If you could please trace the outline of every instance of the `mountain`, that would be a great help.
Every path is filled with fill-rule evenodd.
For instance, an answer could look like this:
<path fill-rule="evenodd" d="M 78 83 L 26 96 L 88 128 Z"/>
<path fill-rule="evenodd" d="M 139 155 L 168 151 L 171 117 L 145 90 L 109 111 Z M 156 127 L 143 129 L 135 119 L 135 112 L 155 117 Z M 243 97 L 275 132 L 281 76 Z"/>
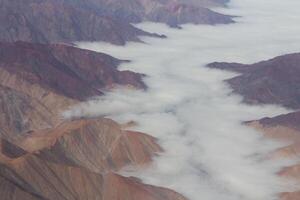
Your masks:
<path fill-rule="evenodd" d="M 170 190 L 162 188 L 146 185 L 134 178 L 120 176 L 113 171 L 118 168 L 130 164 L 147 163 L 151 159 L 147 156 L 152 155 L 161 150 L 155 142 L 154 138 L 147 136 L 141 133 L 137 133 L 121 130 L 119 125 L 112 121 L 107 119 L 92 119 L 88 120 L 83 120 L 66 122 L 51 130 L 41 130 L 34 133 L 30 133 L 24 138 L 17 142 L 32 151 L 28 152 L 17 146 L 3 139 L 1 140 L 0 167 L 0 191 L 2 200 L 21 199 L 69 199 L 118 200 L 116 199 L 129 200 L 138 200 L 142 199 L 151 200 L 184 200 L 184 197 Z"/>
<path fill-rule="evenodd" d="M 119 71 L 117 67 L 122 61 L 107 55 L 60 44 L 36 44 L 24 42 L 6 43 L 1 41 L 0 46 L 0 115 L 0 191 L 2 200 L 42 200 L 51 199 L 64 200 L 68 199 L 131 200 L 186 200 L 183 196 L 171 190 L 144 184 L 136 178 L 121 176 L 116 172 L 127 166 L 136 167 L 147 166 L 154 156 L 163 151 L 154 138 L 145 134 L 128 130 L 123 126 L 109 119 L 102 118 L 78 119 L 69 120 L 62 118 L 61 113 L 70 107 L 95 95 L 103 95 L 102 91 L 112 88 L 118 85 L 142 90 L 146 87 L 142 81 L 143 75 L 128 71 Z"/>
<path fill-rule="evenodd" d="M 214 68 L 230 70 L 240 73 L 241 74 L 227 81 L 231 86 L 235 92 L 241 94 L 244 98 L 244 102 L 252 104 L 278 104 L 289 108 L 300 109 L 300 53 L 294 53 L 296 54 L 283 55 L 269 60 L 248 65 L 236 63 L 213 63 L 208 65 L 209 67 Z"/>
<path fill-rule="evenodd" d="M 233 22 L 232 17 L 215 12 L 210 9 L 211 6 L 218 6 L 225 5 L 225 1 L 208 0 L 198 1 L 190 0 L 186 1 L 178 0 L 126 0 L 128 1 L 120 0 L 88 0 L 93 4 L 99 7 L 105 15 L 111 16 L 127 22 L 136 23 L 146 21 L 158 22 L 165 23 L 173 27 L 177 27 L 182 24 L 188 23 L 201 24 L 224 24 Z M 101 6 L 105 8 L 101 9 Z"/>
<path fill-rule="evenodd" d="M 137 166 L 145 164 L 151 161 L 153 156 L 162 151 L 162 150 L 157 143 L 155 138 L 142 133 L 125 130 L 117 123 L 112 120 L 103 118 L 97 118 L 95 119 L 82 119 L 67 121 L 65 121 L 54 127 L 38 130 L 32 130 L 27 132 L 13 140 L 14 144 L 30 153 L 38 152 L 37 156 L 49 161 L 56 163 L 65 163 L 71 166 L 78 166 L 97 173 L 106 173 L 106 172 L 119 170 L 126 165 Z"/>
<path fill-rule="evenodd" d="M 207 67 L 233 71 L 239 73 L 237 76 L 227 81 L 233 89 L 233 92 L 241 94 L 244 98 L 244 102 L 252 104 L 276 104 L 298 110 L 300 106 L 300 53 L 295 53 L 276 57 L 272 59 L 252 64 L 226 63 L 222 63 L 218 62 L 209 64 Z M 278 149 L 273 153 L 272 157 L 279 158 L 296 158 L 300 156 L 300 111 L 295 111 L 290 113 L 271 118 L 265 118 L 253 121 L 245 122 L 245 124 L 258 130 L 263 133 L 266 137 L 285 142 L 286 146 Z M 300 181 L 300 163 L 282 169 L 278 174 L 281 176 Z M 298 200 L 299 198 L 300 191 L 290 192 L 281 194 L 281 200 Z"/>
<path fill-rule="evenodd" d="M 142 90 L 147 88 L 142 80 L 145 75 L 128 71 L 119 71 L 118 64 L 126 61 L 117 59 L 105 54 L 79 49 L 72 45 L 78 41 L 104 41 L 123 46 L 128 41 L 140 41 L 139 36 L 164 37 L 157 34 L 142 31 L 131 24 L 145 21 L 162 22 L 174 27 L 187 23 L 206 24 L 233 23 L 232 17 L 215 12 L 211 8 L 215 6 L 224 6 L 227 1 L 221 0 L 184 1 L 180 0 L 31 0 L 24 1 L 16 0 L 1 0 L 0 5 L 0 160 L 0 195 L 3 200 L 120 200 L 187 200 L 183 196 L 169 189 L 145 184 L 137 178 L 121 176 L 120 171 L 125 167 L 137 168 L 147 167 L 154 157 L 163 152 L 156 139 L 144 133 L 128 130 L 134 122 L 130 122 L 125 126 L 104 117 L 88 118 L 64 119 L 61 113 L 69 108 L 96 96 L 103 95 L 105 91 L 119 86 Z"/>
<path fill-rule="evenodd" d="M 300 111 L 299 111 L 271 118 L 266 118 L 259 120 L 247 122 L 248 125 L 255 128 L 262 132 L 268 137 L 278 140 L 286 142 L 287 146 L 281 148 L 274 152 L 274 157 L 285 157 L 290 158 L 288 157 L 296 158 L 300 156 Z M 279 173 L 281 176 L 300 181 L 300 162 L 293 165 L 285 168 L 281 171 Z M 295 192 L 290 192 L 282 194 L 282 198 L 280 199 L 287 200 L 295 200 L 299 199 L 300 190 Z"/>
<path fill-rule="evenodd" d="M 247 124 L 256 128 L 263 131 L 266 135 L 267 136 L 272 138 L 281 140 L 291 142 L 291 145 L 288 146 L 281 149 L 276 153 L 280 155 L 281 156 L 297 156 L 300 152 L 300 123 L 299 125 L 300 117 L 300 111 L 296 111 L 288 114 L 278 116 L 271 118 L 265 118 L 258 120 L 254 121 L 246 122 Z"/>
<path fill-rule="evenodd" d="M 127 71 L 120 71 L 116 68 L 121 61 L 107 55 L 64 45 L 55 45 L 35 44 L 23 42 L 17 42 L 15 43 L 0 43 L 0 106 L 0 111 L 4 114 L 0 116 L 1 132 L 2 135 L 11 136 L 18 135 L 30 130 L 41 129 L 51 127 L 61 121 L 61 113 L 69 107 L 96 95 L 101 95 L 103 91 L 110 89 L 118 85 L 141 89 L 146 88 L 142 80 L 143 75 Z"/>
<path fill-rule="evenodd" d="M 37 84 L 46 90 L 50 90 L 58 94 L 64 95 L 72 99 L 83 100 L 92 96 L 101 94 L 101 90 L 113 87 L 117 85 L 126 85 L 138 88 L 145 88 L 145 86 L 141 79 L 143 75 L 134 73 L 129 71 L 120 71 L 116 68 L 122 61 L 107 55 L 86 50 L 82 50 L 74 47 L 63 45 L 52 45 L 34 44 L 22 42 L 18 42 L 14 43 L 0 43 L 0 69 L 3 73 L 5 72 L 17 77 L 19 81 L 23 80 L 31 84 Z M 10 80 L 2 80 L 3 84 L 9 84 Z"/>
<path fill-rule="evenodd" d="M 114 44 L 123 45 L 128 41 L 140 41 L 138 36 L 148 36 L 163 37 L 159 35 L 148 33 L 136 28 L 130 24 L 145 21 L 163 22 L 173 26 L 185 23 L 203 23 L 207 24 L 228 23 L 233 22 L 230 16 L 223 15 L 215 12 L 205 7 L 198 6 L 192 3 L 188 4 L 171 0 L 86 0 L 82 1 L 74 0 L 29 0 L 25 1 L 15 0 L 2 0 L 0 4 L 0 41 L 7 42 L 24 41 L 38 43 L 73 43 L 79 41 L 102 41 L 109 42 Z M 206 5 L 211 5 L 207 2 Z"/>
<path fill-rule="evenodd" d="M 24 41 L 38 43 L 72 43 L 78 41 L 104 41 L 122 45 L 127 41 L 139 41 L 138 36 L 143 35 L 152 35 L 136 28 L 127 23 L 119 21 L 108 16 L 101 15 L 98 11 L 79 4 L 57 0 L 29 0 L 25 1 L 15 0 L 2 0 L 0 6 L 0 41 L 12 42 L 17 41 Z"/>
<path fill-rule="evenodd" d="M 205 7 L 209 8 L 214 7 L 225 7 L 229 1 L 230 0 L 175 0 L 180 3 L 184 3 L 190 5 Z"/>

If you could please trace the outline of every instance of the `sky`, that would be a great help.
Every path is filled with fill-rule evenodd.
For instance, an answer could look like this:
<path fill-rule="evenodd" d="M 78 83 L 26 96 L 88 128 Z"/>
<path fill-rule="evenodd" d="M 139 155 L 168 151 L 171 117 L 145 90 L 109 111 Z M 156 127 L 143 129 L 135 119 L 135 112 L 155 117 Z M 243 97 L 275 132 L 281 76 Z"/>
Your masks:
<path fill-rule="evenodd" d="M 76 116 L 103 116 L 111 118 L 121 123 L 136 121 L 137 125 L 132 129 L 149 134 L 157 138 L 164 150 L 148 168 L 138 170 L 127 168 L 122 171 L 122 175 L 139 177 L 146 183 L 169 188 L 175 190 L 191 200 L 268 200 L 277 199 L 277 193 L 293 190 L 294 183 L 279 178 L 276 174 L 283 166 L 289 165 L 293 161 L 283 160 L 269 160 L 268 156 L 275 150 L 285 144 L 263 138 L 262 134 L 242 124 L 243 121 L 251 120 L 278 115 L 290 111 L 277 105 L 251 106 L 242 103 L 242 97 L 236 94 L 232 94 L 232 89 L 223 81 L 237 75 L 230 72 L 207 68 L 206 64 L 217 61 L 252 63 L 289 53 L 300 52 L 300 25 L 299 0 L 232 0 L 227 8 L 219 8 L 215 10 L 223 13 L 238 16 L 235 24 L 211 26 L 207 25 L 184 25 L 182 29 L 173 29 L 161 24 L 146 22 L 135 26 L 148 31 L 166 35 L 167 39 L 150 38 L 146 37 L 142 38 L 145 43 L 128 42 L 125 47 L 99 42 L 90 43 L 84 42 L 78 43 L 79 47 L 109 54 L 120 59 L 132 60 L 130 63 L 123 63 L 118 69 L 123 70 L 130 70 L 146 74 L 144 80 L 148 87 L 146 91 L 136 90 L 125 88 L 117 88 L 100 97 L 96 97 L 65 112 L 65 117 Z"/>

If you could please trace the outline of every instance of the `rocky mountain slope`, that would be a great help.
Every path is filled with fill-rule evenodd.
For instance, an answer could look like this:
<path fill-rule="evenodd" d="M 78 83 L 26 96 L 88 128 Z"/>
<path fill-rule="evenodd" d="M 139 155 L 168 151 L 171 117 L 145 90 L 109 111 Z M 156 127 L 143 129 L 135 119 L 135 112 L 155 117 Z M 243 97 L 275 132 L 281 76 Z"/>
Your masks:
<path fill-rule="evenodd" d="M 127 71 L 118 71 L 117 66 L 121 61 L 104 54 L 94 52 L 80 49 L 64 45 L 51 45 L 33 44 L 22 42 L 17 42 L 15 43 L 0 43 L 0 67 L 1 71 L 5 71 L 18 77 L 18 80 L 22 79 L 33 84 L 39 85 L 45 89 L 50 90 L 58 94 L 61 94 L 74 99 L 82 100 L 92 96 L 101 94 L 101 90 L 113 87 L 116 85 L 126 85 L 138 88 L 145 88 L 145 84 L 141 81 L 142 75 Z"/>
<path fill-rule="evenodd" d="M 155 138 L 142 133 L 130 131 L 110 119 L 99 118 L 95 119 L 82 119 L 66 120 L 61 117 L 61 112 L 95 95 L 101 95 L 103 91 L 119 85 L 140 89 L 146 88 L 142 80 L 143 75 L 127 71 L 120 71 L 116 68 L 121 61 L 107 55 L 60 44 L 51 45 L 17 42 L 15 43 L 0 43 L 0 143 L 0 195 L 3 200 L 60 199 L 123 200 L 185 200 L 182 196 L 173 191 L 163 188 L 147 185 L 134 178 L 121 176 L 116 172 L 125 166 L 139 167 L 147 165 L 153 157 L 162 151 Z"/>
<path fill-rule="evenodd" d="M 291 108 L 298 110 L 300 106 L 300 56 L 299 52 L 294 54 L 284 55 L 268 60 L 248 65 L 236 63 L 213 63 L 208 65 L 208 67 L 234 71 L 241 74 L 227 81 L 233 89 L 233 91 L 242 95 L 246 103 L 255 104 L 276 104 Z M 286 145 L 274 152 L 272 156 L 276 159 L 285 158 L 296 158 L 300 156 L 300 110 L 286 114 L 271 118 L 265 118 L 258 120 L 246 122 L 246 124 L 260 131 L 267 137 L 284 142 Z M 285 168 L 277 174 L 281 176 L 300 181 L 300 163 Z M 280 199 L 287 200 L 295 200 L 299 199 L 300 191 L 283 193 Z"/>
<path fill-rule="evenodd" d="M 234 91 L 240 94 L 244 97 L 245 102 L 253 104 L 259 103 L 262 104 L 276 104 L 295 109 L 299 109 L 300 107 L 300 53 L 291 54 L 277 57 L 270 60 L 265 61 L 249 65 L 234 63 L 212 63 L 208 67 L 230 70 L 240 73 L 240 75 L 229 80 L 228 81 Z"/>
<path fill-rule="evenodd" d="M 115 200 L 119 199 L 130 200 L 137 200 L 141 199 L 152 200 L 184 200 L 184 197 L 174 192 L 167 189 L 146 185 L 133 178 L 127 178 L 114 173 L 114 170 L 130 164 L 135 165 L 142 163 L 145 164 L 150 160 L 153 155 L 161 150 L 154 139 L 141 133 L 137 133 L 121 130 L 119 125 L 112 121 L 107 119 L 89 119 L 91 120 L 69 121 L 53 129 L 39 130 L 33 133 L 28 133 L 26 137 L 15 141 L 21 146 L 29 150 L 28 152 L 17 146 L 3 139 L 1 140 L 0 169 L 1 184 L 0 187 L 1 198 L 5 200 L 16 199 L 70 199 Z"/>
<path fill-rule="evenodd" d="M 115 17 L 126 21 L 135 23 L 145 21 L 150 21 L 157 22 L 166 23 L 171 26 L 175 27 L 181 24 L 189 23 L 202 24 L 216 24 L 231 23 L 233 22 L 232 17 L 221 14 L 208 9 L 212 6 L 225 6 L 225 1 L 208 0 L 196 1 L 190 0 L 186 1 L 178 0 L 133 0 L 129 1 L 119 0 L 88 0 L 100 8 L 101 6 L 105 5 L 103 11 L 107 15 Z"/>
<path fill-rule="evenodd" d="M 0 41 L 12 42 L 17 41 L 25 41 L 39 43 L 71 43 L 77 41 L 104 41 L 116 44 L 123 44 L 127 41 L 138 41 L 138 35 L 152 35 L 140 30 L 127 23 L 119 21 L 108 16 L 104 16 L 96 10 L 70 2 L 54 0 L 46 0 L 42 1 L 38 0 L 21 1 L 17 0 L 2 0 L 0 6 Z"/>
<path fill-rule="evenodd" d="M 265 118 L 257 121 L 247 122 L 248 125 L 264 133 L 268 137 L 278 140 L 286 142 L 287 146 L 281 148 L 274 152 L 274 155 L 277 159 L 282 157 L 287 158 L 296 158 L 300 156 L 300 111 L 282 115 L 272 118 Z M 296 181 L 300 181 L 300 163 L 293 165 L 285 168 L 281 171 L 279 173 L 281 176 L 296 180 Z M 300 191 L 290 192 L 282 194 L 282 200 L 295 200 L 299 199 Z"/>
<path fill-rule="evenodd" d="M 18 135 L 31 130 L 40 129 L 50 127 L 61 121 L 60 113 L 74 104 L 87 99 L 96 95 L 101 95 L 102 91 L 119 85 L 143 89 L 145 86 L 141 79 L 143 75 L 127 71 L 118 71 L 117 66 L 121 61 L 104 54 L 94 52 L 63 45 L 46 45 L 17 42 L 15 43 L 0 43 L 0 102 L 2 115 L 0 116 L 1 134 L 9 136 Z"/>
<path fill-rule="evenodd" d="M 38 0 L 18 1 L 20 0 L 2 0 L 0 4 L 0 41 L 10 42 L 19 41 L 24 41 L 38 43 L 72 43 L 78 41 L 103 41 L 110 42 L 115 44 L 124 45 L 126 41 L 139 41 L 138 36 L 146 35 L 160 37 L 159 35 L 148 33 L 136 28 L 130 24 L 140 22 L 147 20 L 166 23 L 173 26 L 185 23 L 203 23 L 207 24 L 228 23 L 232 22 L 231 17 L 217 13 L 205 7 L 203 7 L 191 3 L 192 1 L 188 4 L 181 2 L 170 0 L 161 1 L 157 0 L 87 0 L 83 1 L 73 0 L 46 0 L 42 1 Z M 212 4 L 204 3 L 208 6 Z M 216 2 L 210 0 L 207 2 Z"/>

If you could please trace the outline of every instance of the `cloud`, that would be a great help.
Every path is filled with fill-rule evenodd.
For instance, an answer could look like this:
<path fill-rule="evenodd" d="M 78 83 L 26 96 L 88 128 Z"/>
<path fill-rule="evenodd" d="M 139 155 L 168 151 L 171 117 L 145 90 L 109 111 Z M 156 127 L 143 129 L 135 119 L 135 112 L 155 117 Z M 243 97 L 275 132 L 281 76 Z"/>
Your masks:
<path fill-rule="evenodd" d="M 162 24 L 146 23 L 137 25 L 142 29 L 167 35 L 169 39 L 142 38 L 146 43 L 128 43 L 125 47 L 115 46 L 104 43 L 78 43 L 79 47 L 107 53 L 118 58 L 133 60 L 120 66 L 120 70 L 131 70 L 148 75 L 144 80 L 149 87 L 147 91 L 137 91 L 121 88 L 109 92 L 104 96 L 93 99 L 66 112 L 64 116 L 107 116 L 122 122 L 133 120 L 139 123 L 136 129 L 150 134 L 158 138 L 160 143 L 165 150 L 148 169 L 137 171 L 124 170 L 124 174 L 139 176 L 144 182 L 173 189 L 183 194 L 191 200 L 203 199 L 208 200 L 269 200 L 276 199 L 276 195 L 280 192 L 292 189 L 291 185 L 276 176 L 276 172 L 283 166 L 288 165 L 287 161 L 273 161 L 266 159 L 267 155 L 282 144 L 262 138 L 261 134 L 241 124 L 242 121 L 250 120 L 284 113 L 288 110 L 275 105 L 263 106 L 251 106 L 242 104 L 240 96 L 231 94 L 231 89 L 222 81 L 236 75 L 232 73 L 216 70 L 208 69 L 204 66 L 209 62 L 220 61 L 251 63 L 283 54 L 300 51 L 300 17 L 298 9 L 300 5 L 298 0 L 283 1 L 279 0 L 232 0 L 229 9 L 217 9 L 221 12 L 241 16 L 236 24 L 212 26 L 204 25 L 185 25 L 182 30 L 172 29 Z"/>

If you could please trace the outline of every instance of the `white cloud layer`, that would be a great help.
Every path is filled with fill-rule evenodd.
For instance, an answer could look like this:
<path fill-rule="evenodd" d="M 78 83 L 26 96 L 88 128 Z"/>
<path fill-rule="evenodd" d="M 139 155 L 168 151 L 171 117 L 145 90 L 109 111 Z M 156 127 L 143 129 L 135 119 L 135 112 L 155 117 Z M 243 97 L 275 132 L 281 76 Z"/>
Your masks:
<path fill-rule="evenodd" d="M 300 0 L 232 0 L 229 9 L 220 10 L 224 13 L 241 16 L 236 24 L 215 26 L 199 25 L 185 25 L 182 30 L 171 29 L 161 24 L 145 23 L 137 26 L 149 31 L 166 34 L 169 39 L 142 38 L 147 44 L 135 43 L 129 43 L 124 47 L 103 43 L 80 43 L 79 47 L 107 53 L 121 59 L 130 59 L 132 63 L 125 63 L 120 66 L 121 71 L 127 69 L 146 74 L 145 81 L 149 88 L 146 92 L 123 89 L 115 90 L 66 112 L 64 116 L 93 116 L 104 115 L 121 122 L 126 122 L 132 120 L 138 122 L 137 130 L 145 132 L 157 137 L 165 151 L 162 155 L 156 158 L 154 162 L 149 168 L 136 172 L 126 172 L 127 174 L 141 177 L 144 182 L 173 189 L 181 193 L 191 200 L 270 200 L 275 199 L 278 192 L 290 190 L 291 186 L 275 175 L 279 168 L 288 163 L 264 159 L 271 152 L 282 144 L 263 139 L 260 133 L 242 125 L 241 121 L 256 119 L 267 116 L 272 116 L 287 112 L 284 108 L 277 106 L 251 106 L 242 104 L 240 96 L 230 95 L 231 89 L 222 81 L 235 75 L 232 73 L 204 68 L 206 64 L 215 61 L 221 61 L 251 63 L 283 54 L 300 51 L 300 16 L 299 12 Z"/>

